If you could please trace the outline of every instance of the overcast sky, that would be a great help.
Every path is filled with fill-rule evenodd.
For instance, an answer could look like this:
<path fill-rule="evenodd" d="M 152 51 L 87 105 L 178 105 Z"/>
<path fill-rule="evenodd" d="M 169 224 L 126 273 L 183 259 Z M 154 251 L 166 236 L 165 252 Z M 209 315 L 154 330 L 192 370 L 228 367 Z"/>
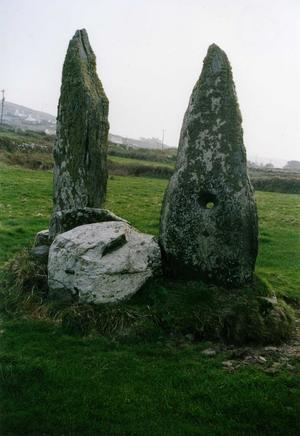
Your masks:
<path fill-rule="evenodd" d="M 161 137 L 162 129 L 166 129 L 165 138 L 168 145 L 177 146 L 183 116 L 194 84 L 200 75 L 203 59 L 210 44 L 214 42 L 226 52 L 231 63 L 239 101 L 243 117 L 244 137 L 249 158 L 263 157 L 277 159 L 300 159 L 300 0 L 47 0 L 0 0 L 0 51 L 1 55 L 0 88 L 5 88 L 7 100 L 56 115 L 63 61 L 69 41 L 77 29 L 86 28 L 97 59 L 97 69 L 110 103 L 110 115 L 111 133 L 132 137 Z"/>

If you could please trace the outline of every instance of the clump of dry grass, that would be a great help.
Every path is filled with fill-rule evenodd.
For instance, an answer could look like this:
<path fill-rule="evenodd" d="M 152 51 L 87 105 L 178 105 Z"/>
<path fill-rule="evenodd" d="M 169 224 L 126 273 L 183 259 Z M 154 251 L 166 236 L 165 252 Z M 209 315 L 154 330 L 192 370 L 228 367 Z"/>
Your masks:
<path fill-rule="evenodd" d="M 125 304 L 111 304 L 99 306 L 78 304 L 64 309 L 61 314 L 62 326 L 66 331 L 70 333 L 87 334 L 93 331 L 105 335 L 112 335 L 121 333 L 127 330 L 131 327 L 138 321 L 142 320 L 146 316 L 136 308 L 131 307 Z"/>
<path fill-rule="evenodd" d="M 34 318 L 45 318 L 47 310 L 43 304 L 48 292 L 47 277 L 47 266 L 36 261 L 30 254 L 30 249 L 25 249 L 20 252 L 8 262 L 4 266 L 1 271 L 1 280 L 2 284 L 0 292 L 0 309 L 7 315 L 27 315 Z"/>

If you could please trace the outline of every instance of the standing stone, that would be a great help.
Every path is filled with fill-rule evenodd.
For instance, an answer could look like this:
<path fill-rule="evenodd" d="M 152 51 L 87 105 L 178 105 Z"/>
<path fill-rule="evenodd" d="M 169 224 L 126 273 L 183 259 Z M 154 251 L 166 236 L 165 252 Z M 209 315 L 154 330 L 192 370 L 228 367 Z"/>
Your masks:
<path fill-rule="evenodd" d="M 184 119 L 180 137 L 176 168 L 165 194 L 161 213 L 160 236 L 165 273 L 175 276 L 193 276 L 225 286 L 237 287 L 251 281 L 253 274 L 257 252 L 258 229 L 256 207 L 253 189 L 248 178 L 246 155 L 243 139 L 242 120 L 237 100 L 230 64 L 226 55 L 219 47 L 214 44 L 209 47 L 200 77 L 193 90 Z"/>
<path fill-rule="evenodd" d="M 70 42 L 64 63 L 62 77 L 61 93 L 58 107 L 57 126 L 57 136 L 54 148 L 54 191 L 53 195 L 54 209 L 50 225 L 50 240 L 58 231 L 59 223 L 57 219 L 57 213 L 66 210 L 73 210 L 87 208 L 99 208 L 104 202 L 106 194 L 107 176 L 107 140 L 109 127 L 108 118 L 108 101 L 96 71 L 96 60 L 95 55 L 90 45 L 87 33 L 85 29 L 77 31 Z"/>

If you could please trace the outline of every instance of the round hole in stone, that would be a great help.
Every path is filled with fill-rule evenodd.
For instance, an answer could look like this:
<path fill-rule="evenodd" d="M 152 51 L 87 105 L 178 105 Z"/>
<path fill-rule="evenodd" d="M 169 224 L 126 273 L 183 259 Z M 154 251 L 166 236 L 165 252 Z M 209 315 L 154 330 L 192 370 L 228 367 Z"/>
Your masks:
<path fill-rule="evenodd" d="M 210 192 L 204 192 L 200 194 L 199 199 L 200 204 L 203 208 L 207 209 L 211 209 L 215 207 L 217 203 L 217 200 L 216 195 Z"/>

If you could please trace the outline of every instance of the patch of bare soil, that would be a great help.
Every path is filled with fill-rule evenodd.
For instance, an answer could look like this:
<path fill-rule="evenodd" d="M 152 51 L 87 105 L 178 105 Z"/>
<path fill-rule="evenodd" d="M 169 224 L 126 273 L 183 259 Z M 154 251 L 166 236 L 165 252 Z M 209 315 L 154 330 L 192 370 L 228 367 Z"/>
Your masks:
<path fill-rule="evenodd" d="M 221 363 L 225 371 L 232 372 L 241 367 L 248 365 L 253 364 L 259 367 L 265 372 L 271 374 L 275 374 L 283 370 L 296 371 L 300 371 L 300 309 L 295 310 L 296 320 L 296 326 L 293 336 L 289 342 L 287 343 L 276 346 L 261 346 L 255 347 L 251 346 L 247 347 L 221 346 L 213 346 L 202 351 L 202 354 L 211 357 L 215 356 L 222 351 L 227 358 Z"/>

